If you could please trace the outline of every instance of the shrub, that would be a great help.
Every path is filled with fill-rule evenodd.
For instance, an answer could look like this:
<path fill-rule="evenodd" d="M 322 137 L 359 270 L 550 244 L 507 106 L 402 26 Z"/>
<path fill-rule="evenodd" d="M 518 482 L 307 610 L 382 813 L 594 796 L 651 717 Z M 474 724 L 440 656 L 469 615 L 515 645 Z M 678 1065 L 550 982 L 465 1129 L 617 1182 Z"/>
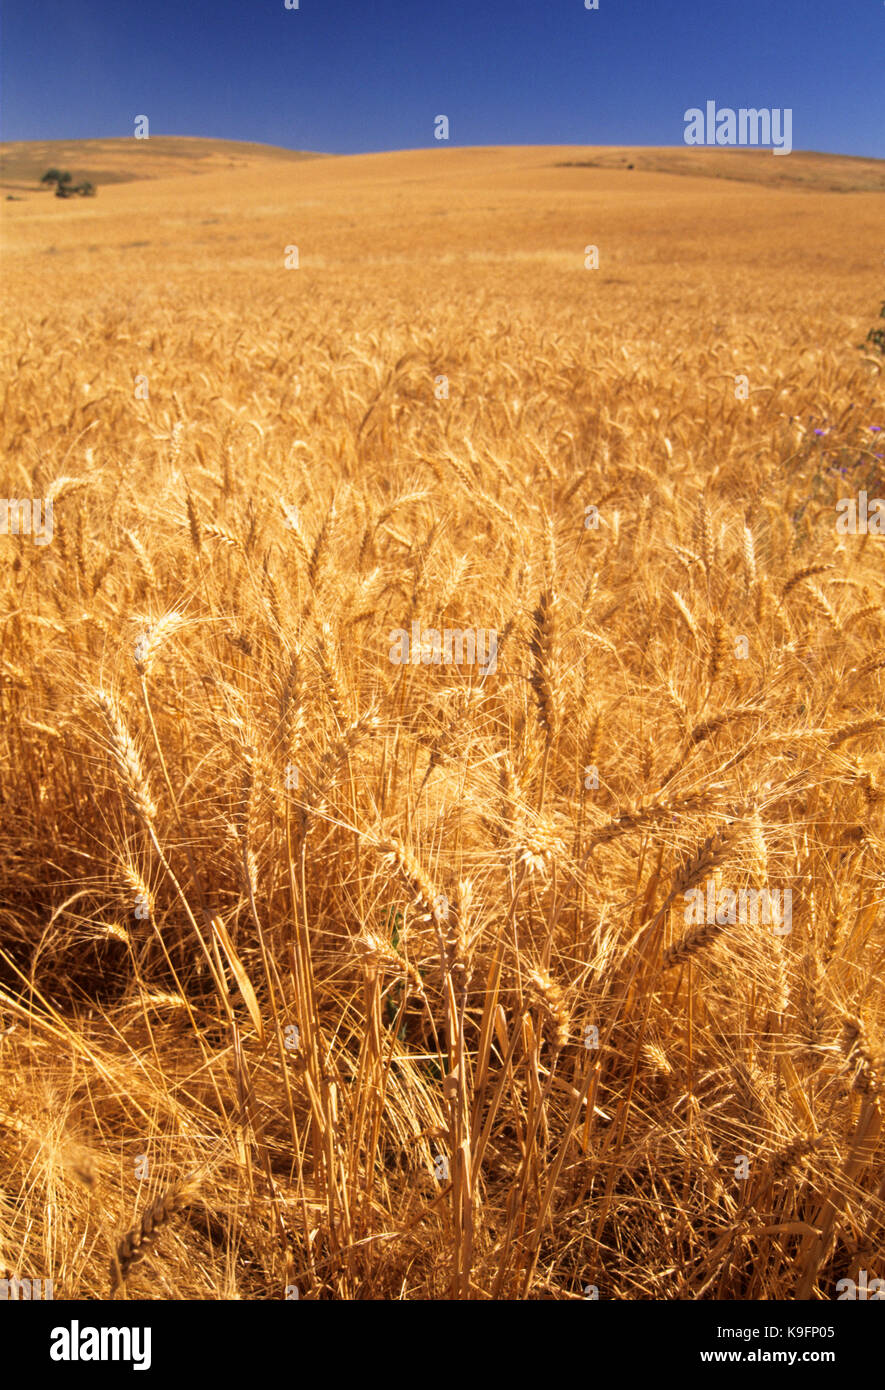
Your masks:
<path fill-rule="evenodd" d="M 872 328 L 868 334 L 864 345 L 870 343 L 879 350 L 879 352 L 885 354 L 885 328 Z M 885 319 L 885 301 L 883 301 L 880 311 L 879 317 Z"/>

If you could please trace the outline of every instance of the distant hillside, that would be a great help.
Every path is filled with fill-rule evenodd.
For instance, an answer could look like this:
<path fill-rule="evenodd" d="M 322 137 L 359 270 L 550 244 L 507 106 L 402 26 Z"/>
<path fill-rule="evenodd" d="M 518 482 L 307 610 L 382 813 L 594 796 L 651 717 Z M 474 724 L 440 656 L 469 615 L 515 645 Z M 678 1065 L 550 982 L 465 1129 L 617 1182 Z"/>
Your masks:
<path fill-rule="evenodd" d="M 779 157 L 765 149 L 687 147 L 545 146 L 466 147 L 457 145 L 386 152 L 357 156 L 333 156 L 269 145 L 193 137 L 153 136 L 144 141 L 129 137 L 100 140 L 0 143 L 0 187 L 5 195 L 49 198 L 51 194 L 38 188 L 41 176 L 50 166 L 69 170 L 75 183 L 86 178 L 97 186 L 196 175 L 251 173 L 273 165 L 275 178 L 281 176 L 280 164 L 324 161 L 358 177 L 374 178 L 374 171 L 389 168 L 391 178 L 425 177 L 432 167 L 434 178 L 460 168 L 480 168 L 558 169 L 573 188 L 584 170 L 667 175 L 745 182 L 767 187 L 826 192 L 885 192 L 885 160 L 802 151 Z"/>
<path fill-rule="evenodd" d="M 102 140 L 15 142 L 0 144 L 0 185 L 10 191 L 32 191 L 44 172 L 52 166 L 69 170 L 75 182 L 85 178 L 97 185 L 251 168 L 265 161 L 299 161 L 322 158 L 318 153 L 292 150 L 269 145 L 193 137 L 153 136 L 141 141 L 133 136 Z"/>
<path fill-rule="evenodd" d="M 611 169 L 632 167 L 637 171 L 734 180 L 780 187 L 807 188 L 819 191 L 858 192 L 885 191 L 885 161 L 862 157 L 793 150 L 788 156 L 776 156 L 770 149 L 678 147 L 607 147 L 592 151 L 588 157 L 576 150 L 574 158 L 558 159 L 557 167 Z"/>

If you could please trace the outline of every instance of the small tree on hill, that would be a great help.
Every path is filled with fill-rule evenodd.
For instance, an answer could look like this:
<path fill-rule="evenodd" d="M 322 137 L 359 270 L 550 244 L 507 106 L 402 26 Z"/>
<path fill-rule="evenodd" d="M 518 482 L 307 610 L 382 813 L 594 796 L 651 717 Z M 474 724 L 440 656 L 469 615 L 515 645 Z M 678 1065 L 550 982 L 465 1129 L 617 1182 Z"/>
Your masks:
<path fill-rule="evenodd" d="M 57 196 L 59 193 L 59 189 L 63 186 L 71 183 L 72 177 L 69 171 L 61 171 L 52 167 L 41 177 L 41 183 L 48 184 L 55 183 Z M 63 193 L 59 196 L 66 196 Z"/>
<path fill-rule="evenodd" d="M 96 190 L 93 184 L 88 180 L 84 180 L 74 186 L 70 172 L 51 168 L 44 173 L 40 182 L 48 185 L 55 184 L 55 193 L 57 197 L 66 198 L 74 195 L 85 196 L 95 196 Z"/>

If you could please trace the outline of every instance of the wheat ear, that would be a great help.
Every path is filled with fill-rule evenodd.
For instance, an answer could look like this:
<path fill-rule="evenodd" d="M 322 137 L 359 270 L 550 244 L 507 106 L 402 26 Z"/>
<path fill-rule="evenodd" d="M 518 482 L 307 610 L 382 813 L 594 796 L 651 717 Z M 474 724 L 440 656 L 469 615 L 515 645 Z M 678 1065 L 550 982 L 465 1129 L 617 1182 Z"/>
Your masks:
<path fill-rule="evenodd" d="M 103 714 L 110 734 L 111 750 L 118 773 L 123 783 L 130 807 L 149 830 L 156 815 L 156 808 L 151 797 L 150 788 L 139 751 L 127 728 L 115 696 L 100 688 L 95 694 L 95 699 Z"/>
<path fill-rule="evenodd" d="M 144 1258 L 152 1249 L 162 1227 L 168 1224 L 174 1215 L 193 1202 L 196 1196 L 196 1187 L 189 1183 L 172 1188 L 159 1196 L 144 1212 L 138 1221 L 118 1242 L 110 1263 L 111 1295 L 126 1281 L 133 1266 Z"/>

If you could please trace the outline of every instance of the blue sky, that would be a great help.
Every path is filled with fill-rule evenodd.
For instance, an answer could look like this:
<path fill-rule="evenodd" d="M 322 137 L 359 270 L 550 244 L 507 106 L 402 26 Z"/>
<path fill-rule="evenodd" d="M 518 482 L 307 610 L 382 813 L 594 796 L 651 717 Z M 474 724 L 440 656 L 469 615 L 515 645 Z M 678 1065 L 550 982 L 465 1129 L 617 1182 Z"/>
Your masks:
<path fill-rule="evenodd" d="M 300 0 L 299 10 L 285 10 L 283 0 L 2 0 L 0 31 L 0 139 L 13 140 L 131 136 L 135 115 L 148 114 L 151 134 L 202 135 L 340 153 L 432 146 L 434 116 L 449 115 L 452 145 L 529 144 L 682 144 L 684 111 L 714 99 L 719 106 L 793 108 L 793 148 L 885 157 L 885 4 L 878 0 L 603 0 L 590 12 L 580 0 Z"/>

